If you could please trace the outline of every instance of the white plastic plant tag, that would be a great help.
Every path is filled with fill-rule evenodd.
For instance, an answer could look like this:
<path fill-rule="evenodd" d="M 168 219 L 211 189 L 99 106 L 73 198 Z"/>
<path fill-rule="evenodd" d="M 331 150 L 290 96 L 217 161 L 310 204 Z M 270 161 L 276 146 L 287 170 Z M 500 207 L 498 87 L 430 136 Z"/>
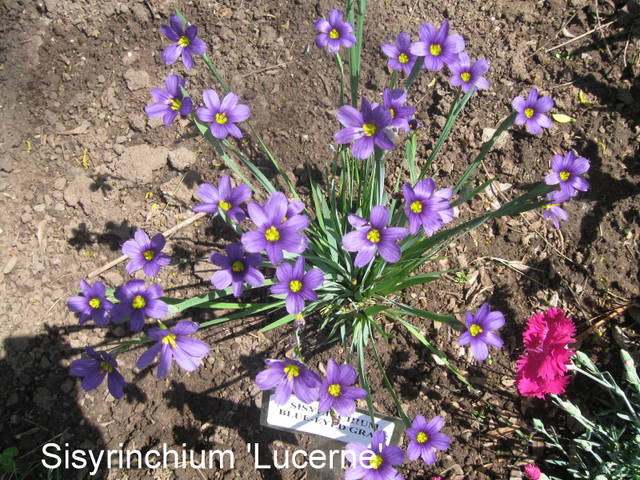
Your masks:
<path fill-rule="evenodd" d="M 261 416 L 261 424 L 271 428 L 315 435 L 345 443 L 356 442 L 368 445 L 375 430 L 383 430 L 386 434 L 387 442 L 391 444 L 398 444 L 404 427 L 400 419 L 380 414 L 373 414 L 376 420 L 377 428 L 372 428 L 371 419 L 366 411 L 358 409 L 351 417 L 333 417 L 328 413 L 318 413 L 319 401 L 308 404 L 302 402 L 293 394 L 285 405 L 276 405 L 273 392 L 263 392 L 263 398 Z"/>

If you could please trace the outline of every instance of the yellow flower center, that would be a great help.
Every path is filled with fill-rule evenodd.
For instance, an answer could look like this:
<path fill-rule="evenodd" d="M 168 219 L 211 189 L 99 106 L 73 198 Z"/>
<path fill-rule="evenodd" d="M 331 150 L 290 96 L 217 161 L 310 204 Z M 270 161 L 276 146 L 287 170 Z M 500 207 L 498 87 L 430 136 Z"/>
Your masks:
<path fill-rule="evenodd" d="M 373 124 L 372 124 L 367 123 L 362 126 L 365 136 L 372 136 L 376 133 L 377 129 L 377 127 Z"/>
<path fill-rule="evenodd" d="M 331 396 L 336 397 L 340 396 L 341 392 L 341 385 L 339 384 L 331 384 L 327 389 L 327 391 Z"/>
<path fill-rule="evenodd" d="M 524 114 L 526 118 L 531 118 L 534 116 L 535 112 L 536 111 L 532 108 L 527 108 L 524 110 Z"/>
<path fill-rule="evenodd" d="M 284 368 L 284 373 L 286 373 L 289 380 L 299 376 L 300 370 L 298 366 L 292 364 L 288 365 Z"/>
<path fill-rule="evenodd" d="M 295 293 L 299 292 L 302 289 L 303 285 L 299 280 L 292 280 L 289 285 L 290 286 L 290 290 Z"/>
<path fill-rule="evenodd" d="M 380 242 L 380 234 L 379 230 L 375 229 L 371 229 L 367 234 L 366 239 L 373 243 L 377 243 Z"/>
<path fill-rule="evenodd" d="M 162 338 L 161 342 L 164 344 L 168 344 L 174 350 L 177 346 L 175 341 L 176 339 L 176 335 L 174 334 L 169 334 Z"/>
<path fill-rule="evenodd" d="M 417 200 L 410 204 L 410 210 L 414 213 L 418 214 L 422 212 L 423 208 L 423 206 L 421 202 Z"/>
<path fill-rule="evenodd" d="M 416 441 L 421 444 L 422 444 L 428 441 L 429 437 L 428 436 L 425 432 L 419 432 L 416 437 Z"/>
<path fill-rule="evenodd" d="M 228 202 L 221 200 L 218 204 L 221 209 L 225 211 L 229 210 L 231 208 L 231 204 Z"/>
<path fill-rule="evenodd" d="M 90 300 L 89 301 L 88 303 L 91 308 L 96 309 L 100 308 L 101 304 L 101 302 L 100 298 L 95 297 Z"/>
<path fill-rule="evenodd" d="M 271 226 L 270 228 L 266 230 L 265 235 L 265 239 L 270 242 L 277 242 L 280 238 L 280 234 L 278 230 L 277 230 L 275 226 Z"/>
<path fill-rule="evenodd" d="M 483 329 L 477 324 L 472 324 L 470 328 L 469 329 L 471 336 L 473 336 L 474 337 L 483 332 Z"/>
<path fill-rule="evenodd" d="M 557 207 L 561 204 L 557 203 L 553 203 L 545 205 L 541 206 L 546 210 L 549 210 L 554 207 Z"/>
<path fill-rule="evenodd" d="M 170 101 L 169 99 L 169 103 L 171 110 L 177 111 L 180 110 L 182 103 L 182 101 L 178 99 L 171 99 Z"/>
<path fill-rule="evenodd" d="M 370 460 L 369 465 L 370 465 L 372 469 L 376 470 L 379 469 L 383 462 L 383 458 L 379 455 L 375 455 L 374 459 Z"/>
<path fill-rule="evenodd" d="M 143 252 L 143 256 L 146 260 L 150 261 L 151 260 L 155 257 L 155 252 L 152 250 L 147 250 Z"/>
<path fill-rule="evenodd" d="M 335 28 L 331 30 L 328 35 L 330 39 L 337 39 L 341 36 L 340 35 L 337 29 L 335 29 Z"/>
<path fill-rule="evenodd" d="M 229 121 L 225 112 L 221 112 L 223 113 L 219 113 L 215 114 L 215 120 L 217 124 L 223 125 L 227 123 Z"/>
<path fill-rule="evenodd" d="M 465 82 L 469 82 L 471 78 L 471 74 L 468 72 L 464 72 L 460 74 L 460 78 Z"/>
<path fill-rule="evenodd" d="M 571 174 L 570 172 L 566 171 L 561 171 L 559 175 L 559 176 L 562 181 L 566 181 L 570 178 Z"/>
<path fill-rule="evenodd" d="M 429 51 L 432 56 L 438 56 L 441 54 L 442 50 L 442 46 L 439 44 L 433 44 L 429 46 Z"/>
<path fill-rule="evenodd" d="M 140 295 L 136 295 L 132 301 L 131 306 L 136 309 L 141 309 L 145 307 L 146 305 L 146 301 L 144 297 Z"/>
<path fill-rule="evenodd" d="M 184 47 L 188 47 L 190 45 L 190 41 L 188 37 L 183 35 L 183 36 L 180 37 L 177 43 L 178 43 L 178 45 L 184 48 Z"/>
<path fill-rule="evenodd" d="M 238 260 L 239 261 L 234 261 L 231 268 L 233 272 L 242 272 L 245 270 L 245 266 L 243 262 Z"/>
<path fill-rule="evenodd" d="M 402 64 L 410 62 L 409 61 L 409 56 L 405 53 L 401 53 L 398 57 L 398 62 Z"/>
<path fill-rule="evenodd" d="M 389 108 L 389 112 L 392 120 L 393 119 L 394 119 L 396 115 L 395 109 L 391 108 Z"/>
<path fill-rule="evenodd" d="M 113 366 L 107 362 L 105 361 L 101 361 L 100 364 L 100 374 L 109 373 L 111 373 L 113 370 Z"/>

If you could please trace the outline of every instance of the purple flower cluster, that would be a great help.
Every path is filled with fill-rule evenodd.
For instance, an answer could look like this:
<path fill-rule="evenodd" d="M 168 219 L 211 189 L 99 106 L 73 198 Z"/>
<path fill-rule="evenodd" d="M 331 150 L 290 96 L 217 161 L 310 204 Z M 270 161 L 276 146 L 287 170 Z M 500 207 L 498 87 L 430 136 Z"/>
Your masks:
<path fill-rule="evenodd" d="M 159 298 L 163 295 L 163 290 L 160 285 L 154 284 L 145 289 L 145 281 L 135 279 L 129 281 L 124 285 L 116 288 L 114 296 L 119 302 L 112 308 L 112 318 L 114 322 L 119 323 L 129 319 L 131 331 L 138 332 L 143 329 L 145 316 L 155 319 L 160 319 L 164 317 L 168 314 L 168 305 Z"/>
<path fill-rule="evenodd" d="M 185 97 L 182 91 L 186 84 L 186 80 L 173 74 L 166 77 L 165 82 L 166 86 L 166 90 L 155 88 L 151 89 L 151 95 L 155 101 L 145 107 L 146 114 L 151 118 L 162 118 L 165 126 L 169 126 L 174 121 L 178 114 L 185 116 L 189 114 L 193 111 L 193 103 L 191 98 L 187 96 Z"/>
<path fill-rule="evenodd" d="M 551 97 L 547 96 L 540 97 L 538 91 L 534 88 L 529 93 L 526 99 L 522 97 L 513 98 L 512 105 L 517 114 L 514 122 L 518 125 L 525 124 L 527 130 L 532 134 L 540 134 L 544 128 L 550 128 L 552 125 L 552 121 L 545 113 L 554 108 L 554 102 Z"/>
<path fill-rule="evenodd" d="M 372 208 L 369 221 L 357 215 L 349 215 L 348 222 L 357 229 L 343 236 L 343 245 L 348 251 L 357 252 L 354 266 L 363 267 L 373 260 L 374 254 L 379 253 L 384 260 L 393 264 L 401 259 L 401 250 L 397 243 L 409 234 L 408 229 L 401 227 L 388 227 L 389 217 L 389 211 L 387 207 L 379 205 Z"/>
<path fill-rule="evenodd" d="M 236 222 L 242 222 L 246 216 L 244 210 L 239 206 L 250 199 L 252 193 L 250 188 L 245 184 L 241 184 L 234 188 L 231 187 L 231 181 L 229 175 L 223 175 L 220 179 L 218 187 L 205 183 L 200 185 L 197 194 L 205 202 L 196 205 L 192 208 L 194 212 L 204 212 L 214 214 L 221 210 Z"/>
<path fill-rule="evenodd" d="M 105 286 L 102 282 L 97 281 L 92 285 L 81 279 L 80 284 L 82 295 L 69 298 L 67 301 L 68 308 L 72 311 L 79 314 L 79 324 L 83 324 L 92 318 L 97 326 L 106 326 L 109 322 L 109 313 L 113 307 L 113 303 L 106 298 L 106 290 Z"/>
<path fill-rule="evenodd" d="M 235 93 L 229 92 L 221 101 L 215 90 L 209 89 L 203 92 L 203 100 L 206 106 L 198 108 L 197 113 L 198 119 L 203 122 L 208 123 L 212 134 L 215 138 L 222 139 L 230 135 L 236 138 L 243 138 L 242 133 L 236 124 L 248 119 L 250 115 L 250 110 L 248 106 L 244 104 L 238 104 L 239 98 Z"/>
<path fill-rule="evenodd" d="M 185 29 L 180 17 L 176 15 L 171 15 L 169 21 L 169 25 L 161 25 L 160 30 L 165 37 L 172 42 L 176 42 L 168 46 L 163 50 L 162 57 L 163 61 L 168 65 L 172 64 L 182 55 L 183 66 L 187 69 L 193 69 L 193 55 L 205 55 L 207 47 L 204 41 L 197 37 L 198 31 L 196 25 L 190 25 Z"/>
<path fill-rule="evenodd" d="M 404 478 L 394 467 L 403 463 L 404 459 L 404 453 L 400 447 L 386 444 L 386 435 L 384 431 L 376 431 L 373 434 L 369 447 L 357 442 L 351 442 L 346 445 L 345 449 L 351 462 L 351 466 L 345 470 L 345 480 L 401 480 Z"/>
<path fill-rule="evenodd" d="M 396 38 L 395 43 L 386 43 L 382 45 L 382 52 L 389 58 L 388 63 L 389 68 L 399 71 L 403 71 L 405 75 L 409 75 L 414 66 L 417 59 L 417 56 L 411 53 L 411 40 L 409 34 L 405 33 L 400 33 Z"/>
<path fill-rule="evenodd" d="M 341 47 L 350 48 L 354 46 L 356 42 L 356 38 L 354 34 L 354 28 L 351 23 L 343 19 L 344 14 L 341 10 L 333 9 L 328 12 L 327 19 L 319 18 L 315 23 L 315 28 L 319 33 L 316 35 L 315 42 L 318 48 L 325 49 L 330 53 L 334 54 L 338 53 Z"/>
<path fill-rule="evenodd" d="M 314 290 L 322 285 L 324 278 L 323 272 L 317 268 L 311 268 L 305 274 L 305 261 L 303 257 L 299 255 L 294 265 L 286 262 L 280 264 L 276 270 L 276 276 L 279 282 L 271 287 L 271 293 L 275 295 L 286 295 L 286 306 L 287 312 L 294 315 L 300 313 L 304 308 L 305 300 L 312 301 L 317 301 L 317 295 Z"/>
<path fill-rule="evenodd" d="M 431 236 L 437 231 L 446 223 L 452 221 L 454 213 L 453 209 L 449 203 L 454 191 L 450 188 L 436 190 L 434 180 L 430 178 L 418 181 L 413 188 L 408 184 L 403 184 L 403 191 L 405 202 L 404 211 L 409 223 L 409 232 L 416 235 L 421 225 L 426 235 Z"/>
<path fill-rule="evenodd" d="M 419 41 L 411 44 L 410 51 L 413 55 L 424 58 L 423 68 L 433 71 L 441 70 L 444 65 L 450 65 L 459 60 L 457 55 L 464 50 L 465 46 L 463 38 L 459 35 L 449 33 L 449 23 L 445 21 L 437 30 L 431 23 L 423 24 L 419 32 Z"/>
<path fill-rule="evenodd" d="M 142 269 L 145 275 L 152 277 L 157 275 L 162 267 L 170 264 L 170 257 L 163 253 L 162 250 L 166 244 L 166 240 L 162 234 L 156 234 L 151 240 L 144 230 L 137 230 L 134 235 L 134 238 L 125 242 L 122 247 L 122 253 L 132 260 L 126 265 L 127 273 L 132 274 L 138 270 Z"/>
<path fill-rule="evenodd" d="M 211 262 L 221 268 L 211 277 L 211 283 L 219 290 L 225 289 L 232 284 L 233 295 L 237 298 L 241 296 L 244 290 L 244 282 L 253 287 L 258 287 L 264 283 L 264 275 L 256 268 L 262 263 L 263 259 L 261 255 L 256 253 L 248 253 L 244 252 L 240 244 L 235 243 L 226 246 L 227 256 L 217 253 L 212 253 L 210 257 Z"/>
<path fill-rule="evenodd" d="M 568 213 L 563 209 L 561 205 L 577 195 L 579 191 L 584 192 L 588 191 L 590 187 L 589 182 L 581 176 L 586 174 L 590 168 L 590 163 L 586 158 L 578 157 L 572 150 L 563 155 L 554 155 L 551 160 L 551 172 L 545 178 L 546 185 L 558 185 L 559 189 L 548 193 L 546 196 L 547 203 L 543 206 L 544 211 L 542 216 L 551 220 L 556 228 L 560 228 L 560 221 L 566 221 L 568 218 Z"/>
<path fill-rule="evenodd" d="M 145 369 L 159 354 L 159 360 L 156 374 L 157 378 L 165 378 L 170 370 L 173 359 L 184 370 L 191 372 L 198 368 L 203 357 L 209 353 L 209 345 L 198 339 L 188 337 L 199 329 L 199 324 L 186 320 L 180 320 L 173 328 L 150 328 L 147 333 L 156 343 L 141 355 L 136 364 L 136 368 Z"/>
<path fill-rule="evenodd" d="M 123 377 L 117 369 L 118 365 L 117 361 L 107 352 L 97 352 L 89 347 L 85 347 L 84 352 L 89 358 L 81 358 L 73 361 L 70 366 L 70 373 L 75 376 L 83 377 L 81 384 L 82 388 L 86 391 L 91 391 L 98 387 L 103 381 L 106 376 L 107 378 L 108 390 L 114 398 L 118 399 L 122 397 L 124 392 L 125 381 Z"/>
<path fill-rule="evenodd" d="M 242 245 L 247 252 L 257 253 L 265 250 L 270 262 L 274 265 L 280 264 L 284 258 L 283 251 L 300 254 L 307 248 L 308 239 L 300 232 L 308 227 L 309 221 L 306 215 L 295 214 L 290 217 L 286 217 L 289 210 L 289 203 L 282 192 L 273 192 L 263 207 L 255 202 L 248 203 L 248 212 L 251 219 L 258 228 L 255 230 L 244 233 L 241 238 Z"/>
<path fill-rule="evenodd" d="M 374 146 L 386 150 L 394 149 L 394 143 L 385 129 L 391 125 L 392 119 L 389 110 L 382 105 L 372 104 L 363 96 L 360 111 L 348 105 L 344 105 L 338 110 L 337 117 L 340 123 L 345 127 L 335 134 L 335 139 L 338 144 L 352 143 L 351 152 L 354 158 L 363 159 L 370 157 L 374 150 Z"/>
<path fill-rule="evenodd" d="M 292 393 L 300 400 L 306 403 L 315 402 L 319 397 L 319 412 L 323 413 L 334 409 L 339 415 L 346 416 L 352 415 L 355 411 L 355 400 L 366 397 L 366 391 L 360 388 L 351 386 L 357 381 L 357 375 L 355 369 L 349 365 L 339 365 L 333 360 L 328 360 L 326 377 L 323 381 L 318 375 L 303 364 L 295 360 L 265 360 L 267 368 L 255 377 L 256 386 L 261 390 L 268 390 L 275 388 L 275 402 L 282 405 L 287 403 Z"/>
<path fill-rule="evenodd" d="M 505 322 L 504 315 L 498 311 L 491 311 L 488 303 L 483 304 L 475 315 L 470 312 L 466 312 L 466 323 L 467 331 L 462 334 L 458 340 L 458 344 L 462 346 L 469 344 L 471 345 L 471 352 L 475 359 L 481 361 L 487 360 L 488 352 L 488 345 L 498 348 L 502 348 L 503 342 L 501 338 L 494 332 L 504 326 Z"/>
<path fill-rule="evenodd" d="M 411 440 L 407 449 L 407 453 L 410 460 L 416 460 L 421 457 L 426 465 L 433 465 L 436 460 L 436 450 L 444 451 L 448 448 L 451 442 L 450 438 L 445 434 L 440 432 L 444 425 L 444 419 L 439 416 L 432 418 L 428 423 L 423 415 L 417 415 L 412 423 L 412 427 L 406 430 L 406 434 Z"/>

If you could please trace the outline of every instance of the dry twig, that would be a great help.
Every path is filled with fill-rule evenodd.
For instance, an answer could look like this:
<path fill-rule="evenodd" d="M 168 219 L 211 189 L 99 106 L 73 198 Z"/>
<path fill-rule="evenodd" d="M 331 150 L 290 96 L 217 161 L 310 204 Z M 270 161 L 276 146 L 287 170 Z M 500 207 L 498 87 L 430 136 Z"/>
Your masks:
<path fill-rule="evenodd" d="M 176 232 L 202 218 L 207 215 L 205 212 L 200 212 L 188 218 L 171 228 L 167 230 L 162 233 L 164 237 L 168 237 Z M 89 279 L 95 277 L 99 275 L 129 258 L 125 255 L 117 258 L 103 266 L 89 273 L 87 277 Z"/>

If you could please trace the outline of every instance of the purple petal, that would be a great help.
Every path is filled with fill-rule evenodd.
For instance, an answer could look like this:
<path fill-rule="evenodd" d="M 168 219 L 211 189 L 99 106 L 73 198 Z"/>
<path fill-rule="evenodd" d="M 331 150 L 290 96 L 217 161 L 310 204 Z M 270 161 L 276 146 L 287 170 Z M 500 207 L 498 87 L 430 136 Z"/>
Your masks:
<path fill-rule="evenodd" d="M 258 374 L 255 379 L 256 384 L 260 390 L 268 390 L 276 386 L 286 378 L 286 374 L 283 373 L 282 369 L 271 368 L 267 368 Z"/>
<path fill-rule="evenodd" d="M 151 364 L 160 351 L 162 347 L 162 343 L 158 342 L 150 347 L 147 351 L 142 354 L 136 363 L 136 367 L 140 369 L 144 369 L 150 364 Z"/>
<path fill-rule="evenodd" d="M 165 378 L 169 372 L 171 367 L 172 361 L 173 356 L 171 347 L 167 344 L 161 344 L 161 348 L 160 357 L 156 374 L 157 378 Z"/>
<path fill-rule="evenodd" d="M 377 249 L 374 245 L 368 245 L 361 249 L 360 249 L 353 264 L 357 267 L 362 267 L 368 264 L 373 258 Z"/>
<path fill-rule="evenodd" d="M 346 105 L 340 108 L 337 113 L 337 119 L 346 127 L 362 127 L 364 121 L 361 112 L 357 110 L 353 107 Z M 348 143 L 347 141 L 342 143 Z"/>
<path fill-rule="evenodd" d="M 174 63 L 179 57 L 183 50 L 184 49 L 177 44 L 171 44 L 164 49 L 162 54 L 162 58 L 165 64 L 169 65 Z"/>
<path fill-rule="evenodd" d="M 112 372 L 108 374 L 108 389 L 114 398 L 118 399 L 122 397 L 124 393 L 124 388 L 126 383 L 122 375 L 117 370 L 113 370 Z"/>
<path fill-rule="evenodd" d="M 186 320 L 180 320 L 175 326 L 171 328 L 172 333 L 179 335 L 190 335 L 196 332 L 199 328 L 198 323 L 192 321 Z"/>

